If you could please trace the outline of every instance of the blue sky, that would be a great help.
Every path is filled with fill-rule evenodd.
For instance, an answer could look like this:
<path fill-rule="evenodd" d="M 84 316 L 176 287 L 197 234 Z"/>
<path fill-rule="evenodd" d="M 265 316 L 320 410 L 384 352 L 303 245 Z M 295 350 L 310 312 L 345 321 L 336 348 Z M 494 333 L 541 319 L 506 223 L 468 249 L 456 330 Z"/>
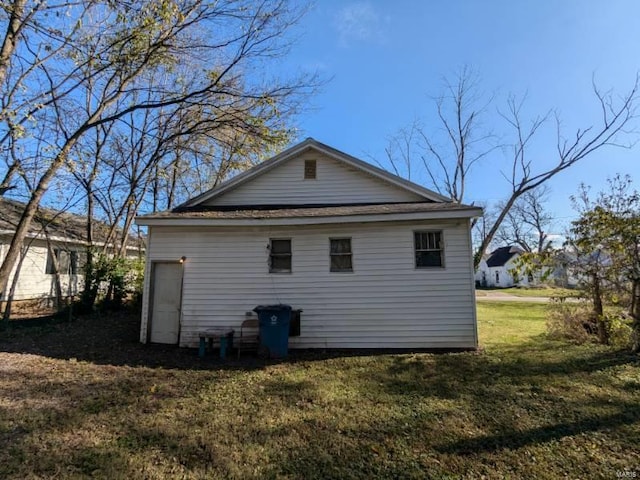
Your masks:
<path fill-rule="evenodd" d="M 496 97 L 496 107 L 503 106 L 506 95 L 527 96 L 523 118 L 532 118 L 553 108 L 559 113 L 567 136 L 574 134 L 576 128 L 592 125 L 600 119 L 591 84 L 593 75 L 600 87 L 622 93 L 631 86 L 640 67 L 640 3 L 636 0 L 543 0 L 526 2 L 509 0 L 357 1 L 318 0 L 297 28 L 299 39 L 282 68 L 315 70 L 330 80 L 306 112 L 299 117 L 300 139 L 309 136 L 363 159 L 375 158 L 385 166 L 384 150 L 388 137 L 418 118 L 437 136 L 438 130 L 431 97 L 441 92 L 443 76 L 451 76 L 466 64 L 478 73 L 483 91 Z M 558 216 L 557 230 L 573 215 L 568 196 L 576 191 L 581 181 L 597 189 L 605 187 L 605 178 L 619 172 L 631 174 L 635 180 L 640 172 L 640 144 L 632 150 L 609 148 L 598 153 L 552 180 L 550 209 Z M 499 174 L 505 166 L 505 156 L 499 151 L 476 167 L 466 201 L 494 201 L 504 197 L 509 186 Z M 555 133 L 549 127 L 538 138 L 531 154 L 541 166 L 555 160 Z M 485 119 L 486 128 L 503 135 L 493 106 Z M 414 174 L 413 180 L 426 184 L 426 175 Z"/>

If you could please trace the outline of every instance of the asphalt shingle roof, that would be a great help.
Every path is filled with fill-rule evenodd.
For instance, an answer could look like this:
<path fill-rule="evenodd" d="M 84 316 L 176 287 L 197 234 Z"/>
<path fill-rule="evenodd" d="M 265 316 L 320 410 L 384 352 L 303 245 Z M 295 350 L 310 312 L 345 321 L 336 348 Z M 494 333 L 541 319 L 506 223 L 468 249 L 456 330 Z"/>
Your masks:
<path fill-rule="evenodd" d="M 87 220 L 85 216 L 71 213 L 61 212 L 52 209 L 40 207 L 29 229 L 29 234 L 36 235 L 43 233 L 43 226 L 46 226 L 48 234 L 52 237 L 56 237 L 81 242 L 86 241 L 86 224 Z M 0 230 L 15 231 L 24 210 L 26 204 L 16 200 L 0 197 Z M 108 236 L 109 226 L 102 222 L 94 221 L 93 241 L 97 242 L 104 242 Z M 128 243 L 132 247 L 137 247 L 138 241 L 137 237 L 131 236 Z"/>
<path fill-rule="evenodd" d="M 380 214 L 413 213 L 439 211 L 462 211 L 478 208 L 473 206 L 451 203 L 425 202 L 417 202 L 415 203 L 398 203 L 346 205 L 285 205 L 281 206 L 269 205 L 256 206 L 194 207 L 154 213 L 142 216 L 145 218 L 176 218 L 227 219 L 267 219 L 342 216 Z"/>
<path fill-rule="evenodd" d="M 488 267 L 495 267 L 504 266 L 512 257 L 520 252 L 520 250 L 511 246 L 505 247 L 500 247 L 493 251 L 489 256 L 486 261 Z"/>

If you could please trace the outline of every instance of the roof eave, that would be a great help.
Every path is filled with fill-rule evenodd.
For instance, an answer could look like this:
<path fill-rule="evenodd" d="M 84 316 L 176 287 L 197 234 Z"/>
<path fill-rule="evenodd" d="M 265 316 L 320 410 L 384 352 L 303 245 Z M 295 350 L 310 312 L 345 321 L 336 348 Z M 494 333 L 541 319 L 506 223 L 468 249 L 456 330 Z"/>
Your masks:
<path fill-rule="evenodd" d="M 48 240 L 52 242 L 82 246 L 91 246 L 86 240 L 71 238 L 73 237 L 64 237 L 52 235 L 48 235 Z M 37 233 L 29 232 L 25 237 L 29 239 L 47 241 L 47 237 L 42 233 Z M 102 241 L 94 241 L 92 245 L 95 247 L 103 247 L 112 248 L 116 246 L 112 243 L 106 244 Z M 15 230 L 0 230 L 0 235 L 8 235 L 12 236 L 15 235 Z M 129 244 L 126 248 L 129 250 L 140 250 L 139 246 Z"/>
<path fill-rule="evenodd" d="M 482 215 L 482 209 L 473 207 L 468 209 L 424 212 L 415 212 L 384 214 L 365 214 L 318 216 L 304 216 L 281 218 L 211 218 L 176 216 L 168 216 L 160 217 L 148 216 L 136 217 L 135 222 L 141 226 L 226 226 L 236 227 L 253 226 L 265 226 L 310 225 L 352 223 L 387 222 L 395 221 L 465 219 L 473 218 Z"/>

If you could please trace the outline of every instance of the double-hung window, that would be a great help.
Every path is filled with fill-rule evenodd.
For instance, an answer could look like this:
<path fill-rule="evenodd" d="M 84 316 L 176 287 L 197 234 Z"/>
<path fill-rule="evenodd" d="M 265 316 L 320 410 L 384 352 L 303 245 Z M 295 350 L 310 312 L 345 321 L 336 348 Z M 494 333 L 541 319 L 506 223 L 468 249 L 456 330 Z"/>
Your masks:
<path fill-rule="evenodd" d="M 269 262 L 269 273 L 291 273 L 292 269 L 292 258 L 291 239 L 270 239 L 270 243 L 269 247 L 270 251 Z"/>
<path fill-rule="evenodd" d="M 69 274 L 75 275 L 79 273 L 78 251 L 70 251 L 58 248 L 52 250 L 58 267 L 58 273 L 62 275 Z M 54 264 L 51 252 L 48 252 L 45 274 L 55 274 Z"/>
<path fill-rule="evenodd" d="M 353 272 L 351 240 L 351 238 L 330 238 L 330 272 Z"/>
<path fill-rule="evenodd" d="M 416 268 L 440 267 L 444 266 L 444 248 L 441 231 L 416 231 L 414 234 L 415 258 L 415 264 Z"/>

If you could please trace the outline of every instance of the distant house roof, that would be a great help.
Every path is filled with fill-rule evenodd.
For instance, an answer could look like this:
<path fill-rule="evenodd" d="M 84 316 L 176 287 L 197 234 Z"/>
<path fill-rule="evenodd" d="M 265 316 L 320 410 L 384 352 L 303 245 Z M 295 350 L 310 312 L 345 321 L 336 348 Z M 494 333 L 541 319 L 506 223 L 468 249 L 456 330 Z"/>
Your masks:
<path fill-rule="evenodd" d="M 488 267 L 498 267 L 503 266 L 514 256 L 523 252 L 520 248 L 512 246 L 505 247 L 500 247 L 496 249 L 490 254 L 486 260 Z"/>
<path fill-rule="evenodd" d="M 53 239 L 81 243 L 86 243 L 87 239 L 86 231 L 87 217 L 80 215 L 40 207 L 29 229 L 29 236 L 43 236 L 45 226 L 49 236 Z M 15 231 L 25 208 L 26 204 L 16 200 L 0 197 L 0 233 L 10 233 Z M 94 221 L 93 242 L 102 243 L 107 239 L 109 228 L 104 222 Z M 138 238 L 134 236 L 129 239 L 129 247 L 138 248 Z"/>

